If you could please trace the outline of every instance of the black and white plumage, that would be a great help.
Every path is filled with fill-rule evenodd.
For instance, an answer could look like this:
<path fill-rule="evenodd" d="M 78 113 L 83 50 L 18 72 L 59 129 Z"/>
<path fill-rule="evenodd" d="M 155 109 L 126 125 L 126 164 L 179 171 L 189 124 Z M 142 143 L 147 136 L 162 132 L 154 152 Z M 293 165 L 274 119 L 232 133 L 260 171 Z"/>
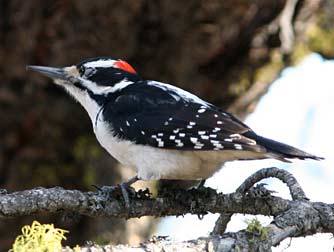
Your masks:
<path fill-rule="evenodd" d="M 35 66 L 27 67 L 54 79 L 55 83 L 63 87 L 85 108 L 89 115 L 97 138 L 101 145 L 115 158 L 122 163 L 135 169 L 139 179 L 149 180 L 156 179 L 200 180 L 211 176 L 227 161 L 273 158 L 285 161 L 292 158 L 303 159 L 322 159 L 285 144 L 259 136 L 246 125 L 230 114 L 186 91 L 171 85 L 155 81 L 141 79 L 130 65 L 124 61 L 105 57 L 86 60 L 78 65 L 62 68 L 55 68 Z"/>

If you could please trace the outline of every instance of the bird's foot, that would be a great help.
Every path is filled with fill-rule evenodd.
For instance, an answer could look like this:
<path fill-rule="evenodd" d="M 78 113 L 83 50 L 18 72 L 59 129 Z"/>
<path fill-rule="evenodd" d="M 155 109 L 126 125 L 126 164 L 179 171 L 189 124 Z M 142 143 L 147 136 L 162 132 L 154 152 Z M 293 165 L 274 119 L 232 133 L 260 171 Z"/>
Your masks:
<path fill-rule="evenodd" d="M 135 195 L 136 193 L 134 189 L 130 186 L 138 180 L 138 178 L 139 177 L 135 176 L 126 181 L 119 184 L 120 185 L 112 186 L 101 186 L 103 187 L 94 186 L 103 196 L 107 196 L 107 197 L 111 195 L 114 197 L 118 197 L 121 195 L 123 198 L 125 205 L 125 206 L 128 210 L 130 207 L 130 199 L 129 195 Z"/>
<path fill-rule="evenodd" d="M 125 205 L 126 208 L 129 209 L 130 209 L 130 196 L 128 195 L 135 195 L 136 193 L 136 191 L 129 185 L 132 185 L 125 182 L 122 183 L 118 185 L 121 190 L 122 195 Z"/>
<path fill-rule="evenodd" d="M 270 190 L 265 187 L 268 184 L 262 183 L 260 183 L 255 186 L 249 189 L 246 193 L 251 196 L 253 197 L 257 197 L 266 198 L 270 196 L 271 196 L 272 193 L 277 193 L 274 191 Z"/>

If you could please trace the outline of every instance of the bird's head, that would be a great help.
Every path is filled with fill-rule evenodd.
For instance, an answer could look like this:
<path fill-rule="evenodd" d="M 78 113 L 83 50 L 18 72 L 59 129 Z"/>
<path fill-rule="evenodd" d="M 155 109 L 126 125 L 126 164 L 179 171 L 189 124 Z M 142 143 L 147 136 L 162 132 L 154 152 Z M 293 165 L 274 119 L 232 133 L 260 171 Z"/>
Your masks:
<path fill-rule="evenodd" d="M 26 69 L 35 71 L 52 79 L 57 84 L 64 88 L 78 101 L 82 104 L 90 114 L 88 107 L 97 106 L 101 106 L 110 93 L 113 93 L 131 84 L 140 79 L 133 67 L 123 60 L 116 60 L 109 57 L 100 57 L 86 60 L 76 65 L 58 68 L 53 67 L 29 65 Z"/>
<path fill-rule="evenodd" d="M 77 91 L 87 91 L 97 95 L 101 94 L 105 94 L 111 91 L 115 90 L 115 86 L 123 82 L 130 82 L 139 79 L 137 74 L 133 67 L 123 60 L 116 60 L 109 57 L 102 57 L 98 58 L 94 58 L 83 61 L 76 65 L 60 68 L 30 65 L 26 69 L 38 72 L 54 80 L 55 83 L 66 88 L 71 93 Z"/>

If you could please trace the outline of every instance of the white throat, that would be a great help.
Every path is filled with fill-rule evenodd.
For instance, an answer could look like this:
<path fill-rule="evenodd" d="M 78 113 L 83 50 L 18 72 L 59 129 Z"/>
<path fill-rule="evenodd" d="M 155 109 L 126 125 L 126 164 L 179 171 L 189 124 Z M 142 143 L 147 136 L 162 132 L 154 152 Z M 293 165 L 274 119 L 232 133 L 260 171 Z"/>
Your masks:
<path fill-rule="evenodd" d="M 96 118 L 100 108 L 96 102 L 89 96 L 88 92 L 80 90 L 70 85 L 64 85 L 65 90 L 72 96 L 82 105 L 87 112 L 91 120 L 93 125 L 94 125 Z"/>

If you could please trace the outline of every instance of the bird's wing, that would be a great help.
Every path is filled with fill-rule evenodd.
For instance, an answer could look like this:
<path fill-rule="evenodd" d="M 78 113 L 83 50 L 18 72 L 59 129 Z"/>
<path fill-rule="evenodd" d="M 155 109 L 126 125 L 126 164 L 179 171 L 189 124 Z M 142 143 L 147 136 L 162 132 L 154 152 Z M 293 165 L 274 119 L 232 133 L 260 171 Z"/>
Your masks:
<path fill-rule="evenodd" d="M 244 133 L 252 130 L 240 121 L 231 115 L 210 104 L 200 100 L 192 99 L 196 96 L 186 99 L 177 93 L 166 92 L 155 87 L 144 87 L 144 91 L 126 92 L 121 95 L 105 108 L 103 112 L 104 118 L 112 124 L 113 132 L 118 137 L 132 141 L 136 143 L 161 148 L 185 150 L 222 150 L 224 149 L 260 151 L 264 149 L 253 140 L 242 135 Z M 150 92 L 161 92 L 153 96 Z"/>

